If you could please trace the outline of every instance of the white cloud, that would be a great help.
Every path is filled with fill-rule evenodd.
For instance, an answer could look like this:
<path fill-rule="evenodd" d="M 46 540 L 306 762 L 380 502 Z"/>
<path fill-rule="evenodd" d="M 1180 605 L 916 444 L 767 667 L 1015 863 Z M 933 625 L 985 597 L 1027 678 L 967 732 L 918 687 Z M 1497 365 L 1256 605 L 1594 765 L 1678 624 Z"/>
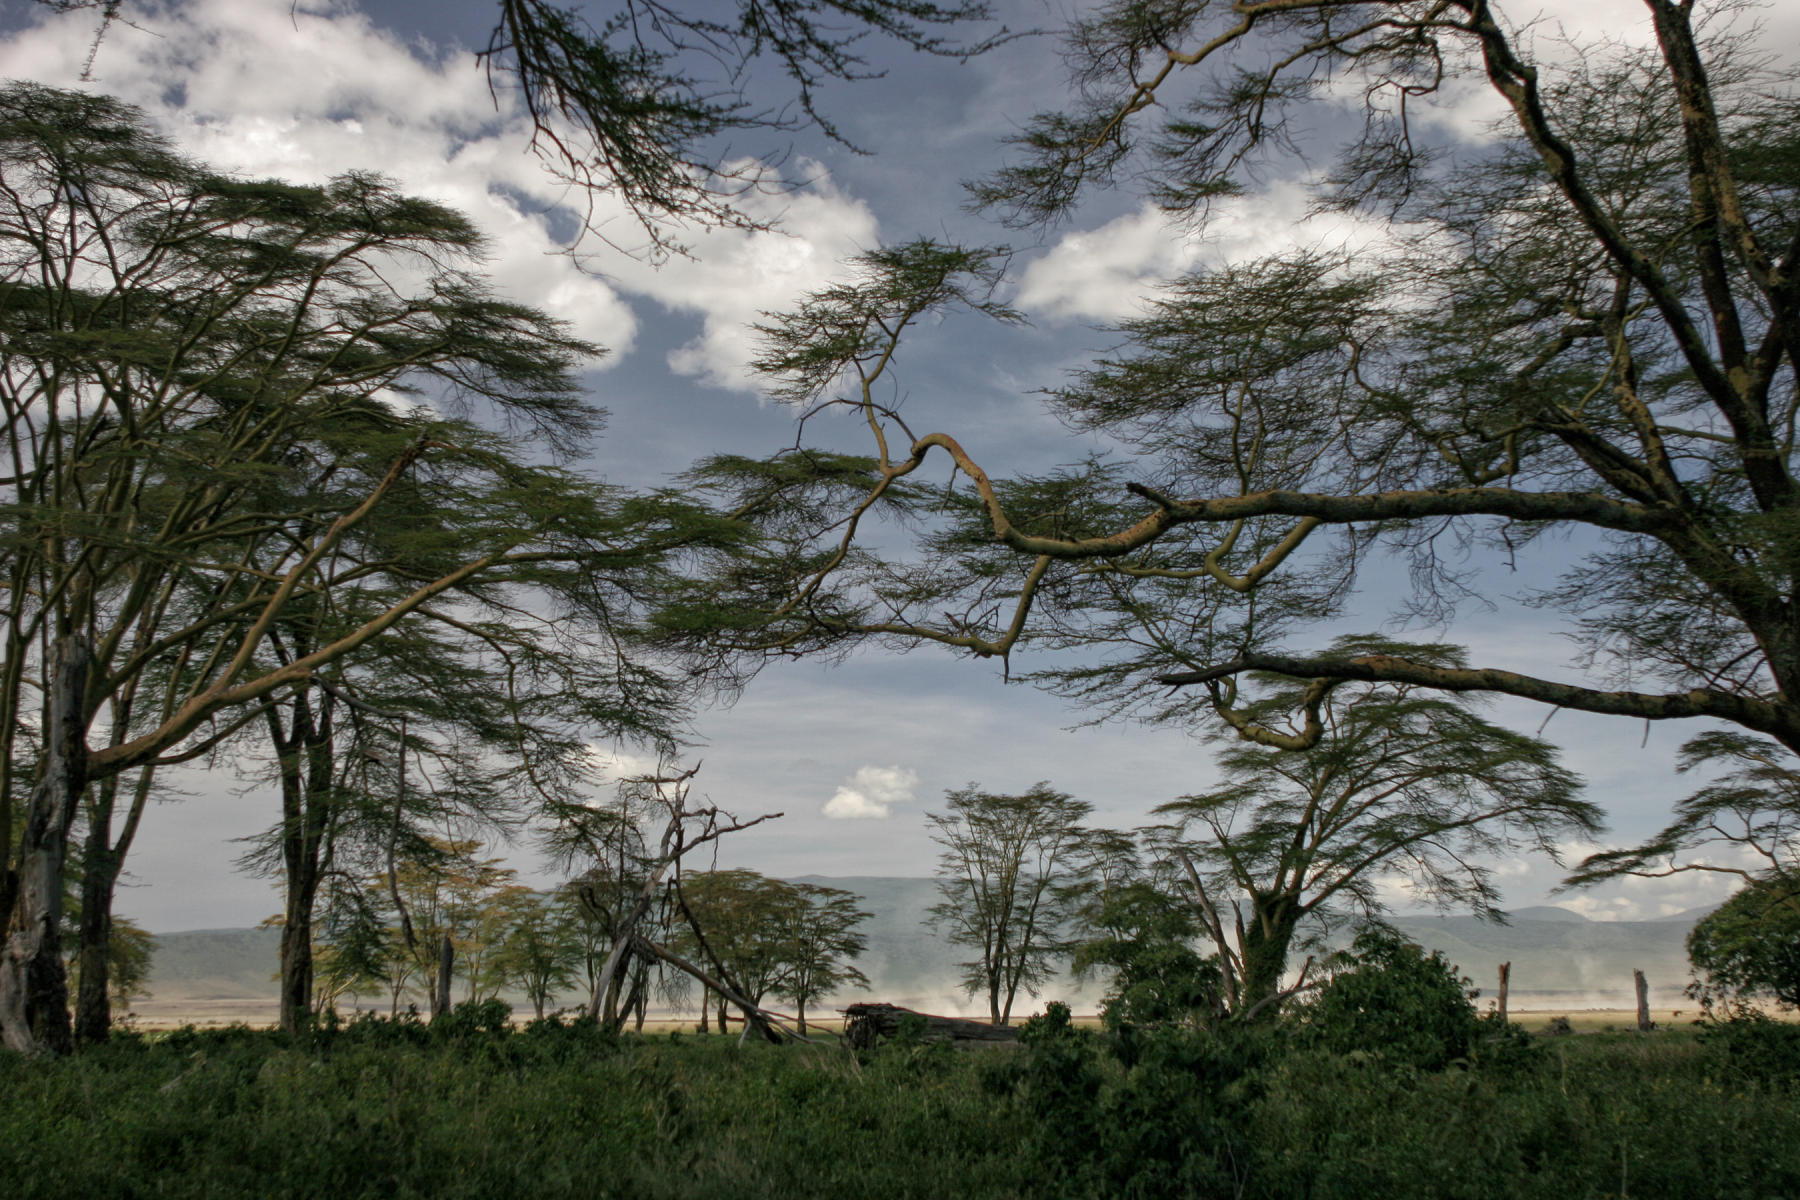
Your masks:
<path fill-rule="evenodd" d="M 866 765 L 858 769 L 845 784 L 841 785 L 823 807 L 823 815 L 833 819 L 884 819 L 890 816 L 893 805 L 913 803 L 919 780 L 917 772 L 909 768 Z"/>
<path fill-rule="evenodd" d="M 617 747 L 589 744 L 587 748 L 588 763 L 605 781 L 612 782 L 656 773 L 661 765 L 657 757 L 621 749 Z"/>
<path fill-rule="evenodd" d="M 1284 181 L 1257 194 L 1217 202 L 1202 231 L 1183 229 L 1151 204 L 1096 229 L 1068 233 L 1024 271 L 1013 303 L 1029 315 L 1065 319 L 1118 320 L 1141 313 L 1146 293 L 1161 282 L 1199 268 L 1223 266 L 1301 248 L 1363 248 L 1383 236 L 1382 225 L 1348 216 L 1308 216 L 1309 192 L 1303 181 Z"/>
<path fill-rule="evenodd" d="M 776 194 L 751 191 L 739 199 L 740 208 L 758 221 L 779 222 L 781 229 L 750 231 L 719 229 L 700 232 L 686 240 L 694 257 L 675 257 L 655 269 L 644 263 L 620 262 L 611 271 L 623 287 L 648 297 L 677 312 L 697 314 L 702 318 L 702 333 L 668 355 L 672 370 L 722 389 L 755 391 L 758 385 L 748 366 L 756 351 L 756 334 L 748 327 L 768 313 L 789 308 L 802 296 L 842 277 L 844 259 L 874 247 L 879 239 L 876 217 L 865 203 L 841 192 L 818 164 L 803 159 L 796 166 L 811 183 L 807 190 Z"/>
<path fill-rule="evenodd" d="M 867 205 L 838 191 L 815 164 L 798 164 L 819 181 L 805 191 L 742 197 L 742 208 L 758 219 L 781 220 L 791 233 L 708 230 L 687 237 L 700 261 L 676 259 L 661 269 L 623 255 L 575 262 L 557 232 L 568 229 L 587 201 L 547 175 L 528 151 L 529 125 L 503 91 L 497 108 L 482 72 L 464 50 L 405 44 L 347 4 L 321 0 L 195 0 L 134 11 L 137 28 L 116 23 L 99 49 L 92 83 L 79 80 L 92 36 L 92 21 L 48 15 L 0 45 L 0 75 L 113 94 L 140 107 L 186 154 L 230 173 L 317 183 L 349 170 L 377 171 L 406 189 L 467 214 L 489 240 L 484 270 L 502 292 L 570 323 L 578 335 L 621 355 L 631 347 L 639 325 L 625 292 L 701 318 L 702 334 L 670 357 L 673 369 L 715 386 L 754 391 L 747 367 L 753 344 L 743 325 L 831 279 L 843 258 L 876 243 L 876 222 Z M 592 214 L 595 225 L 635 229 L 623 204 L 601 195 Z"/>

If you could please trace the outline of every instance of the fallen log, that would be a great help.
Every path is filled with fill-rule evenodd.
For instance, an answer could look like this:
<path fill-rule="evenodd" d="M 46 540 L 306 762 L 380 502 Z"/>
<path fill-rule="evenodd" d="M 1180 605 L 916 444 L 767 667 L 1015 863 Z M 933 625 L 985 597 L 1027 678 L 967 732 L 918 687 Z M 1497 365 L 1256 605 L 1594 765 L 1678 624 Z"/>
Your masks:
<path fill-rule="evenodd" d="M 910 1018 L 924 1022 L 922 1041 L 934 1042 L 1005 1044 L 1017 1042 L 1018 1027 L 998 1026 L 986 1022 L 922 1013 L 885 1003 L 856 1003 L 839 1010 L 845 1018 L 845 1038 L 851 1046 L 859 1049 L 870 1048 L 881 1038 L 895 1036 Z"/>

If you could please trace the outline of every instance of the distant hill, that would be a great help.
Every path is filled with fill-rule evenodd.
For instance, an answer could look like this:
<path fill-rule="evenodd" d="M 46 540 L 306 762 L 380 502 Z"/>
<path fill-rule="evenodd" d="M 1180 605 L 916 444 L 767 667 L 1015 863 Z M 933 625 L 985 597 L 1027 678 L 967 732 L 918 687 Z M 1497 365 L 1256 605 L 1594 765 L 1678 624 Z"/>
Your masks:
<path fill-rule="evenodd" d="M 196 995 L 214 993 L 223 997 L 275 995 L 273 980 L 279 969 L 280 930 L 273 928 L 197 930 L 156 935 L 150 986 L 153 993 L 169 989 Z"/>
<path fill-rule="evenodd" d="M 1535 906 L 1514 910 L 1505 926 L 1470 917 L 1405 914 L 1392 919 L 1398 929 L 1427 948 L 1440 951 L 1491 998 L 1500 962 L 1510 962 L 1513 1007 L 1625 1008 L 1633 1005 L 1632 970 L 1645 970 L 1656 1006 L 1679 1006 L 1689 973 L 1684 944 L 1688 930 L 1710 907 L 1643 922 L 1597 922 L 1558 906 Z M 949 944 L 927 924 L 928 910 L 939 898 L 930 878 L 866 876 L 844 877 L 808 875 L 799 880 L 855 893 L 872 918 L 862 927 L 870 945 L 858 965 L 872 982 L 868 993 L 886 1001 L 937 1012 L 972 1011 L 973 1005 L 956 987 L 965 951 Z M 159 999 L 224 1000 L 238 998 L 273 1001 L 279 942 L 277 929 L 195 930 L 157 935 L 150 987 Z M 1097 1005 L 1101 988 L 1093 982 L 1080 986 L 1066 976 L 1050 985 L 1044 998 L 1061 998 L 1086 1011 Z"/>
<path fill-rule="evenodd" d="M 1580 923 L 1592 923 L 1589 918 L 1580 913 L 1558 906 L 1529 906 L 1524 908 L 1508 911 L 1508 923 L 1521 920 Z M 1421 914 L 1428 917 L 1437 914 Z"/>
<path fill-rule="evenodd" d="M 1442 952 L 1490 998 L 1496 986 L 1498 964 L 1510 961 L 1512 1002 L 1515 1007 L 1557 1006 L 1627 1008 L 1635 1005 L 1632 970 L 1643 970 L 1651 987 L 1653 1005 L 1681 1007 L 1681 992 L 1691 976 L 1684 943 L 1691 924 L 1673 921 L 1595 922 L 1577 915 L 1533 920 L 1520 911 L 1505 925 L 1492 924 L 1470 916 L 1408 917 L 1393 923 L 1423 946 Z"/>

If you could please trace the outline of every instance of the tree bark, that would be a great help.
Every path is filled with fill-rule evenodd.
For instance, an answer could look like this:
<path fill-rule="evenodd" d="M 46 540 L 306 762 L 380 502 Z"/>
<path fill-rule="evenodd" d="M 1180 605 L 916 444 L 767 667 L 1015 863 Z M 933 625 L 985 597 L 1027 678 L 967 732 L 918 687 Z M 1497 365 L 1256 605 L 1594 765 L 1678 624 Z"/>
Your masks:
<path fill-rule="evenodd" d="M 1497 1004 L 1498 1015 L 1501 1021 L 1506 1021 L 1508 1014 L 1508 999 L 1511 962 L 1500 963 L 1498 970 L 1499 982 Z"/>
<path fill-rule="evenodd" d="M 280 950 L 279 1019 L 283 1032 L 300 1033 L 312 1019 L 315 976 L 312 940 L 312 920 L 318 891 L 327 867 L 324 857 L 327 835 L 335 819 L 335 737 L 332 694 L 319 694 L 316 710 L 311 692 L 303 689 L 292 699 L 289 729 L 283 732 L 279 710 L 272 706 L 265 716 L 279 767 L 282 809 L 281 848 L 284 882 L 283 932 Z"/>
<path fill-rule="evenodd" d="M 434 1017 L 448 1013 L 451 1007 L 451 996 L 452 978 L 455 955 L 450 934 L 446 931 L 442 935 L 439 951 L 437 971 L 437 984 L 434 999 Z"/>
<path fill-rule="evenodd" d="M 60 926 L 68 833 L 86 782 L 89 764 L 85 736 L 87 716 L 85 698 L 90 651 L 84 639 L 71 634 L 56 643 L 43 756 L 37 780 L 30 793 L 20 842 L 16 915 L 0 959 L 0 1037 L 9 1048 L 25 1054 L 66 1054 L 72 1049 L 66 971 L 61 951 Z"/>
<path fill-rule="evenodd" d="M 79 931 L 79 974 L 73 1034 L 77 1045 L 102 1044 L 110 1035 L 110 955 L 112 932 L 112 904 L 122 857 L 110 844 L 109 827 L 96 821 L 90 823 L 84 842 Z"/>
<path fill-rule="evenodd" d="M 1245 928 L 1243 955 L 1244 974 L 1241 1000 L 1245 1011 L 1266 1011 L 1272 1019 L 1280 1007 L 1263 1003 L 1279 994 L 1291 943 L 1300 915 L 1290 896 L 1284 895 L 1253 895 L 1251 918 Z"/>

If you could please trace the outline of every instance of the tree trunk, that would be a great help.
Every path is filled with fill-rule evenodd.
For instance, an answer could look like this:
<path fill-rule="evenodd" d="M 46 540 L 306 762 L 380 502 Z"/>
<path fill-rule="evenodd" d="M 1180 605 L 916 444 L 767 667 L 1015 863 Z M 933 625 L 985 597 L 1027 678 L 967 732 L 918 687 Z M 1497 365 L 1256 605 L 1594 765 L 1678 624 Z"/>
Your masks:
<path fill-rule="evenodd" d="M 283 733 L 277 708 L 270 708 L 266 718 L 279 765 L 282 807 L 281 849 L 284 874 L 284 922 L 280 953 L 279 1016 L 281 1030 L 293 1034 L 303 1031 L 311 1019 L 315 979 L 312 943 L 312 918 L 325 867 L 321 859 L 326 835 L 335 815 L 334 772 L 336 767 L 332 697 L 321 695 L 316 712 L 309 692 L 303 689 L 292 700 L 289 730 Z"/>
<path fill-rule="evenodd" d="M 103 1044 L 110 1034 L 110 955 L 112 932 L 112 903 L 122 858 L 109 844 L 109 824 L 91 822 L 84 842 L 79 931 L 79 982 L 75 1009 L 74 1038 L 79 1045 Z"/>
<path fill-rule="evenodd" d="M 1266 1014 L 1262 1019 L 1271 1020 L 1278 1014 L 1280 1005 L 1263 1003 L 1280 992 L 1291 943 L 1300 915 L 1290 896 L 1283 895 L 1251 895 L 1251 918 L 1244 930 L 1243 977 L 1241 995 L 1242 1011 Z"/>
<path fill-rule="evenodd" d="M 449 933 L 445 931 L 442 935 L 438 959 L 436 992 L 434 998 L 434 1017 L 450 1012 L 453 968 L 455 956 L 452 941 Z"/>
<path fill-rule="evenodd" d="M 88 790 L 87 831 L 84 843 L 79 934 L 80 981 L 75 1009 L 74 1035 L 77 1045 L 97 1044 L 109 1037 L 111 1021 L 111 960 L 113 925 L 112 907 L 118 880 L 143 813 L 153 792 L 154 766 L 140 767 L 129 805 L 115 841 L 113 835 L 119 776 L 108 777 Z M 127 732 L 125 725 L 115 713 L 115 741 Z"/>
<path fill-rule="evenodd" d="M 312 1010 L 314 971 L 311 930 L 312 896 L 309 890 L 302 901 L 299 889 L 289 887 L 280 942 L 279 1020 L 282 1031 L 296 1035 L 305 1029 Z"/>
<path fill-rule="evenodd" d="M 1637 1005 L 1637 1026 L 1640 1032 L 1651 1032 L 1655 1027 L 1650 1015 L 1647 978 L 1641 970 L 1634 969 L 1633 974 Z"/>
<path fill-rule="evenodd" d="M 1508 1000 L 1511 962 L 1500 963 L 1498 970 L 1499 980 L 1497 1003 L 1497 1010 L 1499 1018 L 1503 1023 L 1508 1017 Z"/>
<path fill-rule="evenodd" d="M 17 1052 L 67 1054 L 72 1047 L 65 964 L 61 955 L 60 926 L 68 833 L 86 782 L 87 767 L 85 685 L 90 653 L 84 639 L 72 635 L 57 641 L 44 747 L 38 778 L 29 795 L 20 846 L 15 920 L 0 957 L 0 1039 Z"/>
<path fill-rule="evenodd" d="M 803 995 L 797 999 L 797 1024 L 799 1033 L 804 1037 L 807 1032 L 807 1027 L 804 996 Z"/>

